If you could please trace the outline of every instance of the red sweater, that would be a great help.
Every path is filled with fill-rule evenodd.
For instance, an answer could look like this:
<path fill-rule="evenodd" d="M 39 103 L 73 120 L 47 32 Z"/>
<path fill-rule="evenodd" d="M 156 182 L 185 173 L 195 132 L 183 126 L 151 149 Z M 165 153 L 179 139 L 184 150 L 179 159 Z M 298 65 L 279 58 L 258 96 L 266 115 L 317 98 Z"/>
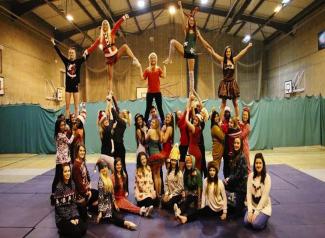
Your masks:
<path fill-rule="evenodd" d="M 144 79 L 148 79 L 148 92 L 151 93 L 156 93 L 160 92 L 160 78 L 163 72 L 161 68 L 160 67 L 156 67 L 155 71 L 152 71 L 150 67 L 144 71 L 143 76 Z"/>

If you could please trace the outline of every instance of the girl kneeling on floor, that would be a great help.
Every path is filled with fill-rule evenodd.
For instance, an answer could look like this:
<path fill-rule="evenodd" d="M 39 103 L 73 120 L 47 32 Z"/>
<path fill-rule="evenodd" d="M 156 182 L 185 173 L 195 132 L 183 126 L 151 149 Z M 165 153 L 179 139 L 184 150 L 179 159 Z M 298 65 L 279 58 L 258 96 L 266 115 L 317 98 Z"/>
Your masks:
<path fill-rule="evenodd" d="M 262 153 L 256 153 L 254 160 L 253 169 L 253 173 L 250 173 L 248 177 L 247 188 L 247 204 L 248 210 L 244 218 L 244 223 L 247 227 L 251 225 L 256 230 L 264 229 L 271 214 L 272 213 L 271 200 L 269 195 L 271 187 L 271 178 L 266 171 L 266 167 L 264 159 Z"/>

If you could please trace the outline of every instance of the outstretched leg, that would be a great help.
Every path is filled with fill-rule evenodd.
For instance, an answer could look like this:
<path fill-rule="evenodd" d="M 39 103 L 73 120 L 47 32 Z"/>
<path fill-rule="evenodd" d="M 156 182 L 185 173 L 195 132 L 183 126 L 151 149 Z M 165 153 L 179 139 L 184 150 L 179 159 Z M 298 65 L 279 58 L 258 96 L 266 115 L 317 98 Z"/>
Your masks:
<path fill-rule="evenodd" d="M 138 60 L 134 55 L 132 51 L 127 44 L 123 44 L 119 49 L 117 55 L 118 59 L 124 54 L 125 54 L 132 58 L 133 60 L 133 64 L 137 66 L 138 67 L 140 67 L 141 66 Z"/>
<path fill-rule="evenodd" d="M 174 52 L 175 48 L 177 52 L 182 56 L 184 56 L 184 49 L 182 44 L 176 40 L 174 39 L 173 38 L 170 42 L 169 54 L 167 59 L 164 61 L 162 62 L 165 64 L 171 64 L 172 62 L 172 56 Z"/>

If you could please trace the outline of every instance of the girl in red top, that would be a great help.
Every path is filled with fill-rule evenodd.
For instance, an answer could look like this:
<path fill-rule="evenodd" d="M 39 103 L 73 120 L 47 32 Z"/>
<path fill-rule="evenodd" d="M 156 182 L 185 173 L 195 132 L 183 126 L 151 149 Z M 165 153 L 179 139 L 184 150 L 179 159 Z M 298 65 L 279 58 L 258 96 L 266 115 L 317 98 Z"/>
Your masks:
<path fill-rule="evenodd" d="M 187 108 L 186 121 L 187 127 L 188 125 L 189 135 L 189 148 L 188 152 L 189 154 L 194 156 L 195 158 L 195 167 L 201 171 L 201 162 L 202 156 L 201 151 L 199 146 L 200 140 L 200 135 L 201 131 L 200 124 L 203 118 L 200 114 L 196 114 L 193 119 L 193 123 L 190 122 L 189 117 L 189 112 L 190 108 Z"/>
<path fill-rule="evenodd" d="M 152 206 L 148 207 L 142 206 L 141 208 L 137 206 L 132 203 L 127 199 L 128 195 L 128 178 L 126 173 L 124 173 L 122 162 L 121 158 L 116 158 L 114 162 L 114 172 L 111 177 L 114 187 L 114 193 L 117 207 L 122 210 L 132 213 L 141 215 L 142 216 L 150 216 L 153 208 Z"/>
<path fill-rule="evenodd" d="M 140 63 L 131 50 L 127 44 L 123 44 L 119 49 L 115 46 L 116 33 L 119 28 L 125 19 L 126 21 L 129 17 L 126 13 L 122 18 L 117 21 L 112 30 L 111 29 L 108 21 L 104 20 L 102 23 L 100 36 L 89 48 L 85 50 L 84 55 L 86 56 L 91 53 L 99 46 L 103 50 L 108 68 L 108 76 L 109 80 L 108 85 L 108 90 L 111 91 L 113 86 L 112 84 L 113 72 L 113 65 L 120 59 L 123 54 L 127 55 L 133 59 L 133 63 L 140 68 Z"/>
<path fill-rule="evenodd" d="M 163 66 L 163 71 L 157 64 L 158 59 L 156 53 L 152 52 L 153 53 L 150 53 L 148 57 L 149 61 L 149 67 L 147 67 L 143 73 L 142 68 L 141 66 L 140 69 L 140 77 L 144 80 L 148 79 L 148 88 L 146 98 L 146 102 L 145 121 L 148 121 L 149 114 L 152 104 L 154 98 L 155 100 L 160 117 L 162 122 L 164 121 L 164 114 L 162 108 L 162 95 L 160 89 L 160 78 L 165 78 L 166 74 L 166 68 L 167 67 Z"/>
<path fill-rule="evenodd" d="M 242 115 L 242 121 L 239 122 L 239 125 L 242 132 L 240 138 L 242 139 L 243 145 L 243 152 L 245 156 L 246 162 L 248 169 L 248 173 L 252 172 L 251 171 L 250 165 L 249 150 L 250 152 L 249 142 L 249 135 L 251 130 L 250 127 L 250 112 L 249 108 L 245 107 L 243 110 Z"/>

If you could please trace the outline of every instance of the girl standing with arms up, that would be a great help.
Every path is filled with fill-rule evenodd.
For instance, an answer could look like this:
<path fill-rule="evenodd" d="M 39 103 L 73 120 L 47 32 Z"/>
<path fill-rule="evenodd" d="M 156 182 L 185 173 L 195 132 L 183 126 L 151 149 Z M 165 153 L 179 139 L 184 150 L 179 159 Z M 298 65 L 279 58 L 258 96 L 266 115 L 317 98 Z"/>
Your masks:
<path fill-rule="evenodd" d="M 69 119 L 70 113 L 70 105 L 71 95 L 73 95 L 74 103 L 74 112 L 75 116 L 79 116 L 79 109 L 78 111 L 79 103 L 79 90 L 78 86 L 80 82 L 80 70 L 82 63 L 86 60 L 86 56 L 76 59 L 76 52 L 75 48 L 71 47 L 69 48 L 68 53 L 68 58 L 65 57 L 61 52 L 57 46 L 55 42 L 54 38 L 51 38 L 51 41 L 57 53 L 61 59 L 65 66 L 65 73 L 66 71 L 65 80 L 65 92 L 66 90 L 65 97 L 66 102 L 65 117 Z"/>
<path fill-rule="evenodd" d="M 145 121 L 148 121 L 149 115 L 150 110 L 152 106 L 153 99 L 156 99 L 155 100 L 160 117 L 162 122 L 164 121 L 164 115 L 162 107 L 162 95 L 160 89 L 160 78 L 165 78 L 166 76 L 166 66 L 163 66 L 163 71 L 157 64 L 158 58 L 156 53 L 152 52 L 148 57 L 149 61 L 149 67 L 146 68 L 144 72 L 142 72 L 142 68 L 140 65 L 140 75 L 143 80 L 149 79 L 148 80 L 148 88 L 146 96 L 146 102 Z"/>
<path fill-rule="evenodd" d="M 233 105 L 235 109 L 235 117 L 239 117 L 238 99 L 240 95 L 240 92 L 238 84 L 234 77 L 235 71 L 235 66 L 238 61 L 245 55 L 252 46 L 252 43 L 249 43 L 240 53 L 235 56 L 233 55 L 233 51 L 230 46 L 226 46 L 224 51 L 224 55 L 222 57 L 214 51 L 213 48 L 208 45 L 204 45 L 205 47 L 210 53 L 214 58 L 217 61 L 221 64 L 223 71 L 223 80 L 220 82 L 218 90 L 218 96 L 222 99 L 220 116 L 223 121 L 224 112 L 226 105 L 226 100 L 233 100 Z"/>
<path fill-rule="evenodd" d="M 190 14 L 186 14 L 183 10 L 181 1 L 177 1 L 180 8 L 180 12 L 182 21 L 182 26 L 185 36 L 185 40 L 183 45 L 179 42 L 173 38 L 170 42 L 169 55 L 167 59 L 162 63 L 167 64 L 172 64 L 172 55 L 175 49 L 182 56 L 187 60 L 189 72 L 188 71 L 189 77 L 189 88 L 191 92 L 194 88 L 194 72 L 195 60 L 197 56 L 196 49 L 196 40 L 199 39 L 206 48 L 212 47 L 204 40 L 199 31 L 196 24 L 195 15 L 198 10 L 197 7 L 192 10 Z M 187 19 L 184 19 L 186 15 Z"/>

